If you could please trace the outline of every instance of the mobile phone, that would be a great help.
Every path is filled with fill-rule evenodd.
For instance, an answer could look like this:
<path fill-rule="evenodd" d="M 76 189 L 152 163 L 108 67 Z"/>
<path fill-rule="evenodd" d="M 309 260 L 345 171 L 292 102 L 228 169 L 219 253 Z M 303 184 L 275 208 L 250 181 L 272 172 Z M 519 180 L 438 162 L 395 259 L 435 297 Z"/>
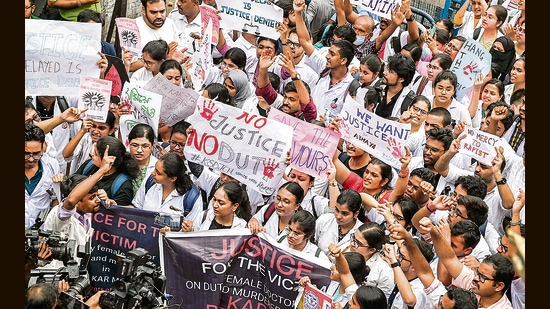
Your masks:
<path fill-rule="evenodd" d="M 65 292 L 61 292 L 58 297 L 59 301 L 59 305 L 61 308 L 72 309 L 89 309 L 89 305 L 86 304 L 77 297 Z"/>
<path fill-rule="evenodd" d="M 432 37 L 433 39 L 436 29 L 437 29 L 435 24 L 430 28 L 429 33 L 430 37 Z"/>

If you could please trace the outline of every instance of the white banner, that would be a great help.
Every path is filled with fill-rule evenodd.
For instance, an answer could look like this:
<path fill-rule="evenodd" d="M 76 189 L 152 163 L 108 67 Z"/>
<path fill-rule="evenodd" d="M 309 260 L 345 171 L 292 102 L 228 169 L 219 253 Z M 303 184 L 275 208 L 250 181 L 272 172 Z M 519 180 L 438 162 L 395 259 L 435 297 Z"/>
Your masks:
<path fill-rule="evenodd" d="M 125 130 L 130 131 L 132 127 L 139 123 L 144 123 L 149 125 L 153 128 L 156 137 L 158 134 L 158 126 L 162 101 L 162 95 L 138 87 L 126 81 L 121 97 L 121 103 L 128 107 L 128 115 L 121 116 L 119 127 L 123 137 L 127 138 L 127 134 L 124 135 Z M 124 141 L 125 145 L 128 146 L 128 142 Z"/>
<path fill-rule="evenodd" d="M 186 120 L 193 125 L 193 131 L 189 134 L 184 151 L 187 160 L 215 169 L 233 177 L 264 195 L 270 195 L 277 189 L 286 167 L 285 161 L 292 142 L 293 129 L 289 126 L 261 116 L 249 113 L 238 108 L 199 96 L 195 112 Z"/>
<path fill-rule="evenodd" d="M 460 144 L 460 148 L 459 152 L 465 155 L 473 158 L 485 165 L 492 165 L 493 158 L 497 155 L 495 147 L 499 145 L 500 138 L 495 135 L 487 133 L 471 127 L 467 127 L 463 132 L 466 136 L 461 140 Z"/>
<path fill-rule="evenodd" d="M 97 53 L 101 51 L 101 24 L 93 23 L 81 23 L 65 21 L 47 20 L 25 19 L 25 95 L 67 96 L 78 96 L 80 89 L 80 76 L 99 78 L 100 69 L 96 63 L 102 57 Z"/>
<path fill-rule="evenodd" d="M 80 90 L 78 101 L 78 109 L 87 109 L 87 110 L 83 118 L 90 118 L 98 122 L 106 122 L 108 112 L 110 103 L 110 98 L 112 86 L 112 82 L 113 81 L 88 77 L 81 77 Z"/>
<path fill-rule="evenodd" d="M 278 25 L 283 21 L 283 9 L 267 0 L 257 0 L 253 1 L 245 0 L 241 1 L 227 0 L 215 0 L 219 10 L 220 22 L 220 28 L 227 29 L 231 29 L 271 38 L 277 40 L 281 36 L 277 31 Z"/>
<path fill-rule="evenodd" d="M 403 147 L 410 133 L 410 124 L 402 124 L 396 121 L 386 119 L 368 111 L 348 95 L 339 116 L 341 118 L 340 127 L 340 132 L 343 138 L 395 168 L 400 168 L 402 164 L 398 161 L 405 152 Z"/>
<path fill-rule="evenodd" d="M 477 75 L 482 73 L 482 76 L 486 76 L 489 72 L 491 68 L 491 61 L 492 57 L 488 50 L 483 47 L 480 43 L 470 38 L 469 38 L 462 46 L 452 64 L 450 70 L 457 75 L 456 99 L 460 101 L 464 96 L 473 86 Z"/>

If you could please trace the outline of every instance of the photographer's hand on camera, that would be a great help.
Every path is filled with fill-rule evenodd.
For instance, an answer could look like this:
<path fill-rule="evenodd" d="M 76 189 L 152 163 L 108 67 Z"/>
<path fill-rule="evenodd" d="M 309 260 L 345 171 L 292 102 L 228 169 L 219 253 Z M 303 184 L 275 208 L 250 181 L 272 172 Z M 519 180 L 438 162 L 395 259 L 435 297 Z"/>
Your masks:
<path fill-rule="evenodd" d="M 107 291 L 99 291 L 93 295 L 85 302 L 89 307 L 89 309 L 101 309 L 100 305 L 99 304 L 101 295 Z"/>

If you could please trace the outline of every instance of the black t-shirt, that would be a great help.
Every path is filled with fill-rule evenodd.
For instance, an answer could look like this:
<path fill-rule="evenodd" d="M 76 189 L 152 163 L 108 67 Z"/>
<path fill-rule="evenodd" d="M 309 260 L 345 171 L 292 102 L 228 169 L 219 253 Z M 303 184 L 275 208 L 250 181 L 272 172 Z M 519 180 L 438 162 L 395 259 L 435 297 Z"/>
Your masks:
<path fill-rule="evenodd" d="M 113 195 L 111 188 L 115 180 L 122 172 L 118 171 L 110 175 L 104 176 L 98 183 L 98 187 L 106 191 L 109 198 L 115 200 L 117 205 L 125 206 L 130 205 L 133 199 L 134 195 L 132 181 L 132 179 L 130 178 L 123 182 L 118 191 Z M 92 167 L 84 174 L 84 170 L 91 158 L 82 164 L 75 173 L 77 174 L 86 175 L 90 175 L 96 172 L 99 168 L 92 164 Z"/>
<path fill-rule="evenodd" d="M 400 96 L 404 88 L 401 91 L 394 95 L 388 103 L 386 103 L 388 89 L 387 86 L 384 90 L 384 96 L 382 100 L 377 106 L 375 110 L 375 114 L 383 118 L 388 118 L 391 116 L 392 112 L 397 100 Z"/>
<path fill-rule="evenodd" d="M 347 153 L 343 152 L 338 157 L 341 162 L 352 172 L 356 173 L 358 175 L 362 178 L 367 165 L 368 165 L 368 163 L 364 166 L 357 169 L 352 169 L 349 164 L 351 157 L 348 156 Z"/>

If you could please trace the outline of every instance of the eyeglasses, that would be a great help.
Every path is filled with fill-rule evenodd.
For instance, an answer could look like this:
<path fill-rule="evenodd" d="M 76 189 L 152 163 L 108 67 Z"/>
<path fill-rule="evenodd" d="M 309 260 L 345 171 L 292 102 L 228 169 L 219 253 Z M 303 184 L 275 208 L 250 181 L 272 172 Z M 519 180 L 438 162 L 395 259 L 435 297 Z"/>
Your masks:
<path fill-rule="evenodd" d="M 145 65 L 149 67 L 159 62 L 157 61 L 150 61 L 146 60 L 142 57 L 138 59 L 143 62 Z"/>
<path fill-rule="evenodd" d="M 494 278 L 490 278 L 483 274 L 482 274 L 479 272 L 477 266 L 474 271 L 474 275 L 477 275 L 481 283 L 485 283 L 486 280 L 495 281 L 495 279 Z"/>
<path fill-rule="evenodd" d="M 302 46 L 297 42 L 293 42 L 289 40 L 287 40 L 287 44 L 286 42 L 287 46 L 289 46 L 291 48 L 297 48 Z"/>
<path fill-rule="evenodd" d="M 397 254 L 398 256 L 397 261 L 400 263 L 404 260 L 410 263 L 412 263 L 411 260 L 405 258 L 405 256 L 401 253 L 399 249 L 397 250 Z"/>
<path fill-rule="evenodd" d="M 469 218 L 465 217 L 457 207 L 453 207 L 449 210 L 457 217 L 459 217 L 463 219 L 467 219 Z"/>
<path fill-rule="evenodd" d="M 137 150 L 138 149 L 141 147 L 143 150 L 147 150 L 151 148 L 151 145 L 149 144 L 140 144 L 142 145 L 135 143 L 130 143 L 130 147 Z"/>
<path fill-rule="evenodd" d="M 459 48 L 458 48 L 455 46 L 450 42 L 445 45 L 445 46 L 451 49 L 456 52 L 457 52 L 461 49 Z"/>
<path fill-rule="evenodd" d="M 43 156 L 43 152 L 39 152 L 31 153 L 25 152 L 24 156 L 25 160 L 27 160 L 31 158 L 31 156 L 34 160 L 38 160 Z"/>
<path fill-rule="evenodd" d="M 519 26 L 516 28 L 518 32 L 525 33 L 525 28 L 521 26 Z"/>
<path fill-rule="evenodd" d="M 428 146 L 425 142 L 423 145 L 425 151 L 427 152 L 431 152 L 432 154 L 436 154 L 443 151 L 445 150 L 441 150 L 437 148 Z"/>
<path fill-rule="evenodd" d="M 508 252 L 508 246 L 503 245 L 502 242 L 502 238 L 504 236 L 501 236 L 500 238 L 499 236 L 498 243 L 498 249 L 499 247 L 502 251 L 504 253 Z"/>
<path fill-rule="evenodd" d="M 25 11 L 31 8 L 33 5 L 28 5 L 30 6 L 25 6 Z"/>
<path fill-rule="evenodd" d="M 424 110 L 413 105 L 412 107 L 411 105 L 411 107 L 415 113 L 418 113 L 422 115 L 423 116 L 427 116 L 428 112 L 429 111 Z"/>
<path fill-rule="evenodd" d="M 297 238 L 305 235 L 305 234 L 297 232 L 293 230 L 288 226 L 286 226 L 284 230 L 285 232 L 289 237 L 293 237 Z"/>
<path fill-rule="evenodd" d="M 276 204 L 281 203 L 282 203 L 283 206 L 288 206 L 292 204 L 292 202 L 290 200 L 286 199 L 281 199 L 281 197 L 280 196 L 276 196 Z"/>
<path fill-rule="evenodd" d="M 363 245 L 360 241 L 359 242 L 356 238 L 354 233 L 353 232 L 350 236 L 350 245 L 357 249 L 358 248 L 362 247 L 366 248 L 370 248 L 371 247 L 367 245 Z"/>
<path fill-rule="evenodd" d="M 172 147 L 176 148 L 180 147 L 179 148 L 183 149 L 185 147 L 185 143 L 178 142 L 171 140 L 169 142 Z"/>
<path fill-rule="evenodd" d="M 405 218 L 403 216 L 395 214 L 393 214 L 394 218 L 399 221 L 405 221 Z"/>
<path fill-rule="evenodd" d="M 237 69 L 237 66 L 233 64 L 229 64 L 223 61 L 220 64 L 220 68 L 223 69 L 227 68 L 228 70 L 232 70 Z"/>
<path fill-rule="evenodd" d="M 35 121 L 37 122 L 41 121 L 41 118 L 39 114 L 37 113 L 35 114 L 29 119 L 24 122 L 27 124 L 31 124 Z"/>
<path fill-rule="evenodd" d="M 429 64 L 427 66 L 428 70 L 442 70 L 442 68 L 440 67 Z"/>

